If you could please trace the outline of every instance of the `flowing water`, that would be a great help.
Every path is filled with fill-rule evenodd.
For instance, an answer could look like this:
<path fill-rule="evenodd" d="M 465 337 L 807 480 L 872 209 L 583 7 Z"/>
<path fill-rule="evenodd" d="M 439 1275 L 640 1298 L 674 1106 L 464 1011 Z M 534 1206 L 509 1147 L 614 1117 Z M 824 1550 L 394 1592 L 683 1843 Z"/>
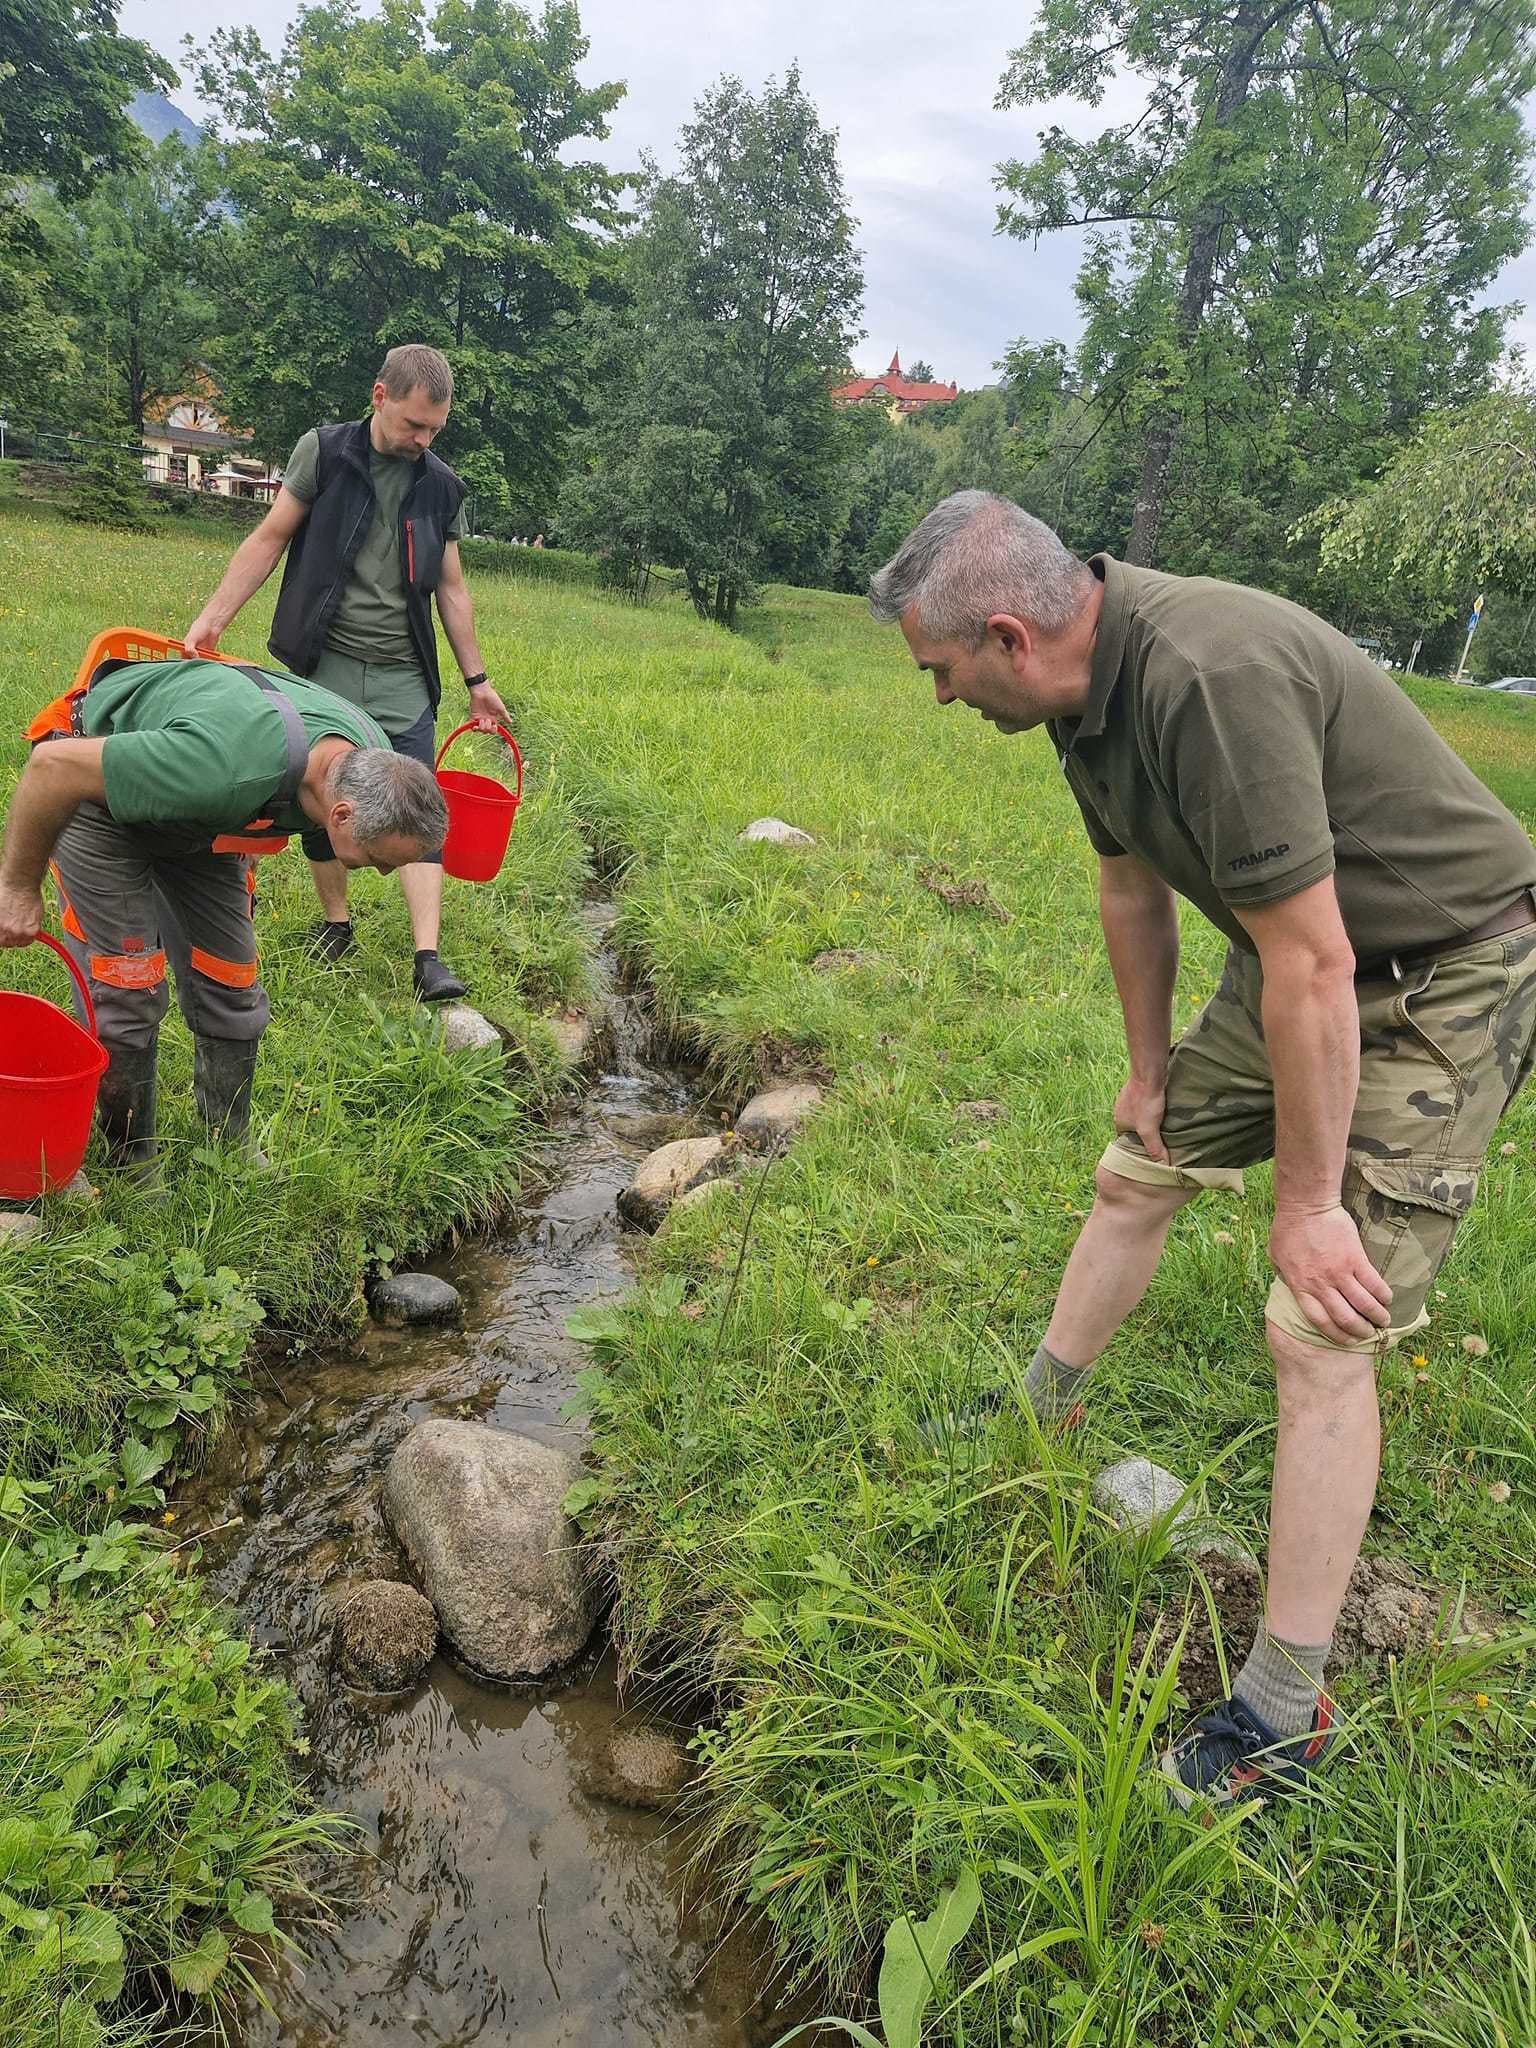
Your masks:
<path fill-rule="evenodd" d="M 687 1077 L 643 1061 L 643 1018 L 619 989 L 604 939 L 612 906 L 593 903 L 587 913 L 611 1022 L 611 1068 L 553 1124 L 532 1200 L 502 1242 L 482 1242 L 434 1265 L 464 1294 L 462 1329 L 429 1332 L 366 1330 L 348 1351 L 276 1367 L 210 1467 L 179 1501 L 184 1528 L 205 1527 L 205 1572 L 257 1641 L 274 1651 L 304 1700 L 317 1799 L 359 1822 L 362 1853 L 320 1873 L 335 1908 L 328 1920 L 298 1929 L 306 1957 L 275 1962 L 239 2017 L 240 2048 L 497 2048 L 753 2047 L 781 2030 L 763 2004 L 763 1961 L 746 1932 L 712 1925 L 692 1909 L 684 1878 L 686 1847 L 657 1813 L 626 1802 L 604 1765 L 615 1733 L 660 1722 L 617 1693 L 612 1657 L 599 1647 L 556 1687 L 515 1689 L 478 1682 L 440 1653 L 421 1685 L 387 1698 L 349 1690 L 330 1665 L 330 1637 L 338 1600 L 367 1579 L 407 1577 L 379 1509 L 382 1470 L 407 1429 L 427 1416 L 471 1417 L 579 1448 L 580 1428 L 561 1417 L 583 1357 L 562 1326 L 571 1308 L 631 1284 L 614 1201 L 646 1150 L 701 1128 Z"/>

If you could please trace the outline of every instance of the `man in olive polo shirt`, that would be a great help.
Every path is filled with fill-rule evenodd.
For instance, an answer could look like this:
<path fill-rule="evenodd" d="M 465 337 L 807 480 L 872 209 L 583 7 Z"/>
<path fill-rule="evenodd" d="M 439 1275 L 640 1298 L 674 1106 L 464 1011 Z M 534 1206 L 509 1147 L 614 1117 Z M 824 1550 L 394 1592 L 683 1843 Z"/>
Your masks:
<path fill-rule="evenodd" d="M 111 1057 L 97 1101 L 110 1161 L 146 1182 L 157 1178 L 156 1077 L 158 1030 L 168 1005 L 167 963 L 194 1043 L 194 1096 L 209 1128 L 232 1144 L 246 1142 L 258 1043 L 271 1013 L 259 975 L 251 916 L 250 869 L 255 854 L 279 849 L 288 833 L 323 828 L 345 867 L 373 866 L 385 874 L 418 860 L 446 829 L 446 805 L 430 769 L 396 754 L 373 719 L 322 688 L 280 672 L 195 660 L 103 663 L 86 684 L 42 710 L 27 731 L 34 748 L 10 803 L 0 868 L 0 945 L 26 945 L 42 926 L 42 880 L 51 867 L 61 900 L 67 943 L 91 990 L 99 1034 Z"/>
<path fill-rule="evenodd" d="M 183 637 L 188 650 L 211 653 L 236 614 L 288 553 L 268 646 L 286 669 L 312 679 L 366 711 L 386 731 L 396 752 L 432 765 L 440 680 L 432 599 L 467 684 L 470 716 L 484 731 L 509 722 L 506 707 L 486 676 L 459 554 L 465 486 L 429 446 L 450 415 L 453 371 L 438 350 L 417 343 L 390 349 L 373 386 L 371 417 L 309 431 L 295 444 L 273 509 L 236 552 L 217 590 Z M 400 872 L 415 948 L 412 983 L 423 1001 L 440 1001 L 463 995 L 467 986 L 438 956 L 443 886 L 439 848 Z M 322 829 L 302 836 L 324 915 L 313 940 L 322 959 L 338 961 L 354 944 L 345 870 Z"/>
<path fill-rule="evenodd" d="M 1007 500 L 972 490 L 950 497 L 922 522 L 870 586 L 876 616 L 897 621 L 941 704 L 962 701 L 1006 734 L 1046 726 L 1099 858 L 1101 919 L 1125 1021 L 1130 1073 L 1113 1109 L 1117 1135 L 1098 1162 L 1096 1203 L 1078 1238 L 1024 1387 L 1042 1422 L 1074 1422 L 1094 1363 L 1149 1285 L 1175 1211 L 1210 1186 L 1241 1192 L 1244 1166 L 1274 1156 L 1276 1193 L 1266 1331 L 1279 1391 L 1265 1621 L 1229 1699 L 1198 1719 L 1162 1760 L 1172 1794 L 1181 1804 L 1295 1790 L 1328 1752 L 1331 1709 L 1322 1681 L 1331 1637 L 1369 1514 L 1380 1460 L 1374 1360 L 1427 1319 L 1424 1306 L 1500 1115 L 1531 1071 L 1536 1023 L 1536 851 L 1526 833 L 1378 668 L 1343 636 L 1304 609 L 1262 592 L 1072 556 L 1053 533 Z M 1221 986 L 1170 1054 L 1172 1000 L 1178 957 L 1177 894 L 1194 903 L 1231 941 Z"/>

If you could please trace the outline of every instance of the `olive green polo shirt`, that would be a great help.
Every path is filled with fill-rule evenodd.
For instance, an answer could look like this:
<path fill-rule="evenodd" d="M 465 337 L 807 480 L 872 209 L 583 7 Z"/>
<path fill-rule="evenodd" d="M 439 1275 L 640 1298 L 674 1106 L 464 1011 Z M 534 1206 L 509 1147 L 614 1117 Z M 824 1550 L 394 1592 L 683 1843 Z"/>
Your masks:
<path fill-rule="evenodd" d="M 375 497 L 374 515 L 343 590 L 327 636 L 327 647 L 385 671 L 403 666 L 415 671 L 420 683 L 411 702 L 409 688 L 393 703 L 370 704 L 370 709 L 383 712 L 392 729 L 406 730 L 427 707 L 427 688 L 409 630 L 401 552 L 400 519 L 403 503 L 417 475 L 420 458 L 382 455 L 370 445 L 370 475 Z M 319 436 L 313 429 L 299 438 L 282 476 L 285 487 L 308 504 L 316 497 L 318 483 Z M 456 543 L 465 536 L 463 504 L 446 530 L 445 540 Z"/>
<path fill-rule="evenodd" d="M 314 822 L 296 805 L 271 805 L 289 764 L 283 717 L 266 693 L 237 669 L 223 662 L 192 658 L 126 664 L 91 686 L 83 701 L 82 726 L 85 737 L 104 739 L 102 766 L 108 811 L 120 823 L 138 826 L 190 822 L 214 835 L 235 832 L 261 815 L 287 834 L 309 829 Z M 326 736 L 339 736 L 359 747 L 388 748 L 388 736 L 370 717 L 317 685 L 279 670 L 266 670 L 295 706 L 311 744 Z"/>
<path fill-rule="evenodd" d="M 1234 911 L 1276 902 L 1333 874 L 1344 926 L 1358 958 L 1409 951 L 1475 930 L 1536 882 L 1536 848 L 1519 822 L 1485 787 L 1390 678 L 1345 636 L 1305 609 L 1273 595 L 1206 578 L 1184 578 L 1128 566 L 1100 554 L 1088 565 L 1105 585 L 1087 704 L 1081 716 L 1047 725 L 1096 851 L 1107 857 L 1134 853 L 1246 951 L 1255 949 Z"/>

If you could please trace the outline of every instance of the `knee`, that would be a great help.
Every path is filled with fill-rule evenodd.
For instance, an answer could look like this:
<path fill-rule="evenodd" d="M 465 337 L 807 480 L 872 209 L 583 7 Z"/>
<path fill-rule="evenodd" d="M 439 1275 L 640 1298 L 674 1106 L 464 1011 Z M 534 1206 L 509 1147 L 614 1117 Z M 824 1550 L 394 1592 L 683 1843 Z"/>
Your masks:
<path fill-rule="evenodd" d="M 1266 1336 L 1276 1379 L 1277 1403 L 1283 1415 L 1306 1412 L 1322 1407 L 1331 1407 L 1359 1392 L 1365 1383 L 1374 1384 L 1376 1361 L 1373 1351 L 1347 1351 L 1323 1343 L 1309 1344 L 1267 1321 Z"/>
<path fill-rule="evenodd" d="M 1148 1224 L 1166 1220 L 1193 1198 L 1193 1191 L 1171 1184 L 1159 1184 L 1135 1180 L 1115 1172 L 1101 1164 L 1095 1172 L 1096 1208 L 1123 1222 Z"/>

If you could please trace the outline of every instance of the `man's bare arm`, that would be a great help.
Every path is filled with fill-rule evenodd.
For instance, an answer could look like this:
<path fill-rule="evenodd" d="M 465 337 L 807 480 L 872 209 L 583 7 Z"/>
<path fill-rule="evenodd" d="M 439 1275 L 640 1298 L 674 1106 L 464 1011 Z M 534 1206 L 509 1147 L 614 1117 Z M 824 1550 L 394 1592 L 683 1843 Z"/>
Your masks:
<path fill-rule="evenodd" d="M 1179 957 L 1179 931 L 1175 893 L 1154 871 L 1134 855 L 1100 856 L 1099 904 L 1106 945 L 1124 1017 L 1131 1074 L 1115 1105 L 1116 1129 L 1138 1135 L 1151 1157 L 1163 1163 L 1168 1159 L 1161 1135 L 1172 1024 L 1172 999 Z"/>
<path fill-rule="evenodd" d="M 105 742 L 98 739 L 59 739 L 36 745 L 13 795 L 7 818 L 3 856 L 0 860 L 0 947 L 29 944 L 41 927 L 43 916 L 41 885 L 57 839 L 81 802 L 106 797 L 101 762 Z"/>
<path fill-rule="evenodd" d="M 217 589 L 182 638 L 189 652 L 213 653 L 222 634 L 246 602 L 267 579 L 310 510 L 309 504 L 283 485 L 269 513 L 236 550 Z"/>
<path fill-rule="evenodd" d="M 475 630 L 473 604 L 463 572 L 458 542 L 449 540 L 445 545 L 436 593 L 439 614 L 462 675 L 467 677 L 481 673 L 485 667 Z M 498 691 L 488 682 L 469 689 L 470 714 L 482 729 L 491 729 L 496 723 L 510 725 L 510 715 Z"/>
<path fill-rule="evenodd" d="M 1258 947 L 1263 975 L 1262 1017 L 1274 1089 L 1276 1129 L 1276 1214 L 1270 1242 L 1271 1259 L 1313 1326 L 1333 1341 L 1360 1340 L 1389 1325 L 1391 1290 L 1365 1254 L 1354 1222 L 1341 1205 L 1341 1186 L 1359 1077 L 1359 1014 L 1354 985 L 1355 962 L 1331 876 L 1275 904 L 1234 911 Z"/>

